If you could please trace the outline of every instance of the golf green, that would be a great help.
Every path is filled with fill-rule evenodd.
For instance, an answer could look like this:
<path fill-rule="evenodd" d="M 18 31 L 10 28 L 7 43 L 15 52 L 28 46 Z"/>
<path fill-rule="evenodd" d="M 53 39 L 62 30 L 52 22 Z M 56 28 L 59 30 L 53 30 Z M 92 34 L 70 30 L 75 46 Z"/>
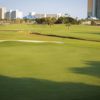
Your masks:
<path fill-rule="evenodd" d="M 3 100 L 34 100 L 32 99 L 39 100 L 67 100 L 65 99 L 72 100 L 87 100 L 92 99 L 90 100 L 100 99 L 100 52 L 100 48 L 98 47 L 86 45 L 79 45 L 63 44 L 43 43 L 28 43 L 12 42 L 8 41 L 10 42 L 4 42 L 0 43 L 0 99 Z"/>

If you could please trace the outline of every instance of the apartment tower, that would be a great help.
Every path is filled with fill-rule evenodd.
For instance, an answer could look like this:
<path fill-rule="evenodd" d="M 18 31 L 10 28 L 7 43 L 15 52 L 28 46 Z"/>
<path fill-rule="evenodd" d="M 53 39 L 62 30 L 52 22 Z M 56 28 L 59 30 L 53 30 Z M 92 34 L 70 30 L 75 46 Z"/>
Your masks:
<path fill-rule="evenodd" d="M 2 7 L 0 7 L 0 19 L 5 19 L 6 8 Z"/>
<path fill-rule="evenodd" d="M 99 18 L 100 20 L 100 0 L 88 0 L 88 18 L 95 17 L 95 18 Z"/>

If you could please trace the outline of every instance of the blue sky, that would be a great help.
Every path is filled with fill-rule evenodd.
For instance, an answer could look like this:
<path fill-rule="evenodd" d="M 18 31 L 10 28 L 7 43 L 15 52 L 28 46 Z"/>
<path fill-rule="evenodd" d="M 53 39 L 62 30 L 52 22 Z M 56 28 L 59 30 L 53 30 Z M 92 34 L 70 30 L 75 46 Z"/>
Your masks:
<path fill-rule="evenodd" d="M 87 17 L 87 0 L 0 0 L 0 6 L 3 6 L 7 8 L 7 9 L 11 9 L 13 10 L 18 9 L 24 12 L 24 14 L 28 14 L 28 12 L 32 12 L 33 10 L 33 12 L 42 13 L 67 13 L 74 17 L 84 18 Z"/>

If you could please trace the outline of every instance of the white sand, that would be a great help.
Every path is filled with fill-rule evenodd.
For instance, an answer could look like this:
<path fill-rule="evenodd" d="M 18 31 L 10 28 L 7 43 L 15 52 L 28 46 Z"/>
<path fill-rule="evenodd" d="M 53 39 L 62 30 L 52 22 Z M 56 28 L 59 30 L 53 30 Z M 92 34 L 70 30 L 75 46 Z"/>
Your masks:
<path fill-rule="evenodd" d="M 5 42 L 9 41 L 18 42 L 23 42 L 36 43 L 53 43 L 60 44 L 64 44 L 64 42 L 58 41 L 44 41 L 32 40 L 0 40 L 0 42 Z"/>

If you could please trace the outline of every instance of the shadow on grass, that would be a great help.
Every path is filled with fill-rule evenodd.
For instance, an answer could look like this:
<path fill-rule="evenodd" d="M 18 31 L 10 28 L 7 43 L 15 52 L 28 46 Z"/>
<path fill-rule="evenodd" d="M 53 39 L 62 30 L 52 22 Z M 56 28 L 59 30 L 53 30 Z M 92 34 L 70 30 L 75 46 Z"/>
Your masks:
<path fill-rule="evenodd" d="M 89 61 L 84 64 L 87 64 L 87 67 L 81 68 L 72 68 L 71 70 L 76 73 L 89 75 L 93 76 L 98 77 L 100 78 L 100 61 Z"/>
<path fill-rule="evenodd" d="M 79 37 L 72 36 L 62 35 L 50 34 L 45 34 L 33 32 L 31 33 L 29 34 L 31 34 L 43 36 L 53 37 L 62 38 L 72 39 L 76 40 L 80 40 L 89 41 L 96 42 L 100 42 L 100 40 L 90 39 Z"/>
<path fill-rule="evenodd" d="M 100 100 L 100 86 L 86 85 L 88 84 L 77 83 L 57 82 L 50 81 L 37 79 L 31 78 L 13 78 L 4 76 L 0 76 L 0 100 Z"/>

